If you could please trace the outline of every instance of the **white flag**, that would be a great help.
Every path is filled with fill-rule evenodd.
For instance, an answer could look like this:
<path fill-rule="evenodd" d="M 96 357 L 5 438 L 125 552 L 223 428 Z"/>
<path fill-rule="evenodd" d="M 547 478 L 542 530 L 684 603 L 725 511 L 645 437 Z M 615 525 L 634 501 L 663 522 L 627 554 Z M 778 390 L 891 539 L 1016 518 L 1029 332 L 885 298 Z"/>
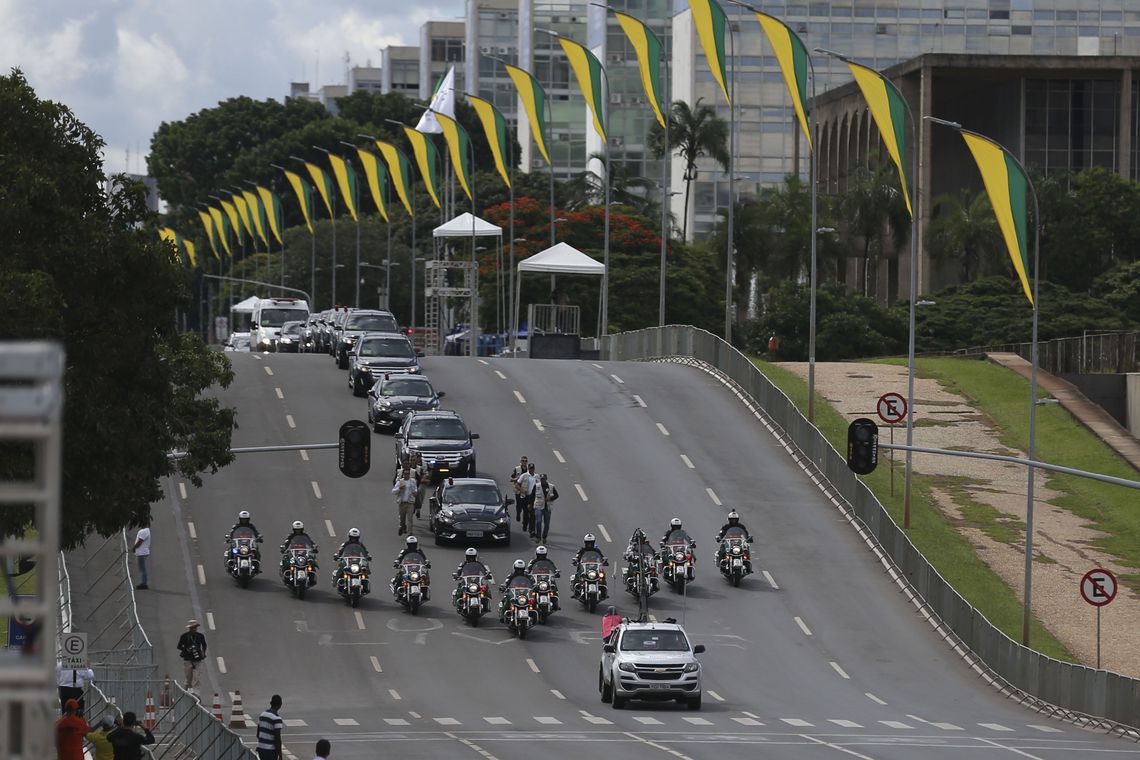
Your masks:
<path fill-rule="evenodd" d="M 418 132 L 438 134 L 442 133 L 442 129 L 435 118 L 433 112 L 438 112 L 455 119 L 454 65 L 448 71 L 441 81 L 430 103 L 430 110 L 424 112 L 416 127 Z"/>

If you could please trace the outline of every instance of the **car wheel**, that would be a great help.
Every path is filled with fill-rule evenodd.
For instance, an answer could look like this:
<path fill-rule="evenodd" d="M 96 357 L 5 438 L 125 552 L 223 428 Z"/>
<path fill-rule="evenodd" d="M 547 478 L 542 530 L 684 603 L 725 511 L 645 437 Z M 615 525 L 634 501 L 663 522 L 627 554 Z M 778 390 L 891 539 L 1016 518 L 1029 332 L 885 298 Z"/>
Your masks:
<path fill-rule="evenodd" d="M 626 703 L 627 699 L 618 695 L 615 691 L 612 695 L 612 707 L 616 710 L 620 710 L 624 708 Z"/>
<path fill-rule="evenodd" d="M 696 711 L 701 709 L 702 698 L 699 694 L 696 698 L 691 699 L 687 702 L 687 706 L 690 711 Z"/>
<path fill-rule="evenodd" d="M 612 685 L 606 684 L 600 670 L 599 673 L 599 680 L 601 696 L 601 703 L 610 703 L 613 699 L 613 692 Z"/>
<path fill-rule="evenodd" d="M 353 393 L 355 397 L 362 397 L 366 395 L 363 385 L 360 381 L 359 377 L 352 380 Z"/>

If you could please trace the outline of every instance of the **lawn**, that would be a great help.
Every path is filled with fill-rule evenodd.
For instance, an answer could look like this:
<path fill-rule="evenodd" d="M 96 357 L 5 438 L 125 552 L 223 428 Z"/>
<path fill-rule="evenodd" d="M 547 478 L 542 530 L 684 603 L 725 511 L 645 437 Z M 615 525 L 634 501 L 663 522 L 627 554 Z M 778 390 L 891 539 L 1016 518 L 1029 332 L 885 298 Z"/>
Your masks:
<path fill-rule="evenodd" d="M 932 499 L 931 487 L 945 485 L 936 479 L 915 473 L 912 478 L 912 498 L 910 539 L 938 571 L 961 595 L 1014 640 L 1020 641 L 1022 628 L 1022 604 L 1012 589 L 978 557 L 972 545 L 946 518 Z M 903 520 L 902 456 L 896 460 L 897 474 L 894 495 L 890 496 L 890 470 L 884 457 L 875 472 L 862 478 L 900 526 Z M 817 392 L 815 402 L 817 427 L 839 451 L 845 451 L 848 422 Z M 792 372 L 761 360 L 753 359 L 754 364 L 802 410 L 806 411 L 807 390 L 805 382 Z M 1030 641 L 1034 648 L 1049 656 L 1072 662 L 1077 660 L 1033 617 Z"/>

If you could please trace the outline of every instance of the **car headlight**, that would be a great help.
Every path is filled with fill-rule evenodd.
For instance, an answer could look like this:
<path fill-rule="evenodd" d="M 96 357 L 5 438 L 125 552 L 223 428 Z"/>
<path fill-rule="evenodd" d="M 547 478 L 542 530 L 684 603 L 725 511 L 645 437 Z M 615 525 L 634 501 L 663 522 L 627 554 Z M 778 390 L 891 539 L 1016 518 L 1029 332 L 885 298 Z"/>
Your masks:
<path fill-rule="evenodd" d="M 371 373 L 373 369 L 369 366 L 365 365 L 359 365 L 358 368 L 361 372 L 367 373 Z"/>
<path fill-rule="evenodd" d="M 501 524 L 508 524 L 510 520 L 508 516 L 504 516 L 503 517 L 499 517 L 496 521 Z"/>
<path fill-rule="evenodd" d="M 392 407 L 392 403 L 387 400 L 379 400 L 377 403 L 378 408 L 387 410 Z"/>
<path fill-rule="evenodd" d="M 683 671 L 687 673 L 695 672 L 699 670 L 699 663 L 689 663 L 684 666 Z"/>
<path fill-rule="evenodd" d="M 619 663 L 618 669 L 622 671 L 632 673 L 637 671 L 634 665 L 630 663 Z"/>

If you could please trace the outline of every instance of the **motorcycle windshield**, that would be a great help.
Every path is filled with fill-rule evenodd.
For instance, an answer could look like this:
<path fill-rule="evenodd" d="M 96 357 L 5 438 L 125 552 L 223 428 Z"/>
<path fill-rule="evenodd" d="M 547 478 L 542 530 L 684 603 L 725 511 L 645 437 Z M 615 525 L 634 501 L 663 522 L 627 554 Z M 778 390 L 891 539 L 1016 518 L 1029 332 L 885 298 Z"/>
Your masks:
<path fill-rule="evenodd" d="M 532 588 L 533 584 L 532 580 L 529 578 L 520 576 L 511 579 L 508 588 L 511 590 L 521 590 L 528 591 Z"/>
<path fill-rule="evenodd" d="M 231 540 L 237 541 L 240 540 L 244 540 L 248 542 L 255 541 L 257 533 L 252 528 L 244 526 L 239 526 L 232 531 Z"/>
<path fill-rule="evenodd" d="M 360 561 L 367 556 L 367 552 L 363 546 L 358 545 L 356 546 L 347 546 L 342 549 L 341 556 L 344 560 Z"/>
<path fill-rule="evenodd" d="M 550 560 L 539 560 L 534 563 L 531 573 L 533 576 L 544 575 L 552 575 L 556 570 L 555 564 Z"/>
<path fill-rule="evenodd" d="M 687 538 L 671 538 L 666 545 L 667 549 L 672 552 L 677 552 L 688 553 L 689 549 L 689 542 Z"/>
<path fill-rule="evenodd" d="M 738 526 L 734 526 L 727 529 L 724 534 L 724 541 L 728 541 L 734 539 L 738 541 L 744 541 L 747 536 L 747 531 L 742 527 Z"/>
<path fill-rule="evenodd" d="M 588 563 L 596 565 L 600 565 L 603 560 L 603 556 L 600 551 L 594 550 L 590 550 L 583 552 L 579 560 L 579 565 L 584 565 Z"/>
<path fill-rule="evenodd" d="M 401 574 L 408 575 L 416 573 L 422 577 L 426 574 L 424 566 L 420 561 L 402 561 L 400 567 Z"/>

